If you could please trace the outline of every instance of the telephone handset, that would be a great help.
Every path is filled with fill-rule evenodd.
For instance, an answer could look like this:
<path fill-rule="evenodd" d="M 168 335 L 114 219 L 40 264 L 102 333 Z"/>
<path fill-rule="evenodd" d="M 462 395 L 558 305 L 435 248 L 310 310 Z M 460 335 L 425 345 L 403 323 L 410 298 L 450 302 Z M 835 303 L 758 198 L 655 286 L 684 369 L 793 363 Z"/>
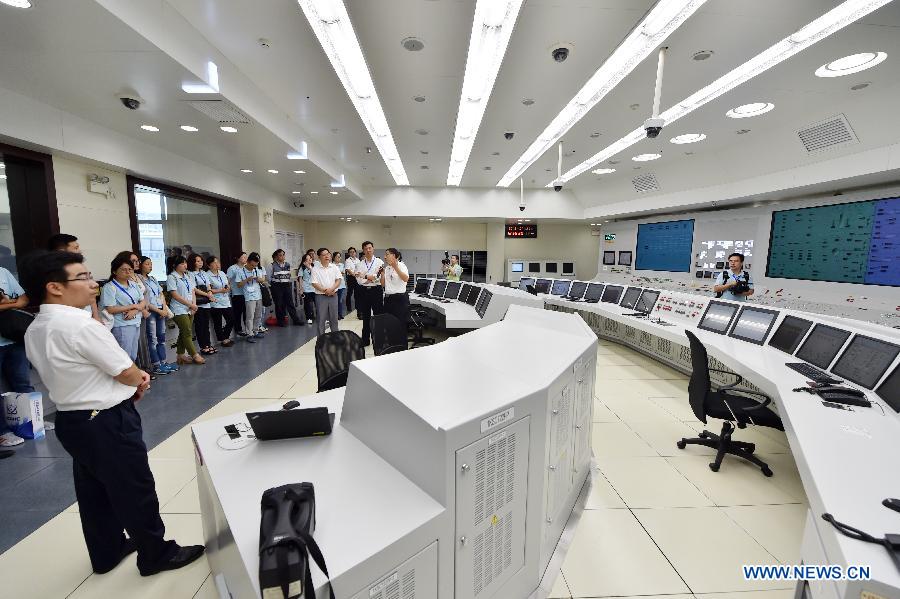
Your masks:
<path fill-rule="evenodd" d="M 827 386 L 813 390 L 823 401 L 863 407 L 871 407 L 871 403 L 866 397 L 865 393 L 849 387 L 835 386 Z"/>
<path fill-rule="evenodd" d="M 864 398 L 866 397 L 864 392 L 849 387 L 839 386 L 824 386 L 815 390 L 823 399 L 827 399 L 826 395 L 832 395 L 836 394 L 841 395 L 845 395 L 858 398 Z"/>

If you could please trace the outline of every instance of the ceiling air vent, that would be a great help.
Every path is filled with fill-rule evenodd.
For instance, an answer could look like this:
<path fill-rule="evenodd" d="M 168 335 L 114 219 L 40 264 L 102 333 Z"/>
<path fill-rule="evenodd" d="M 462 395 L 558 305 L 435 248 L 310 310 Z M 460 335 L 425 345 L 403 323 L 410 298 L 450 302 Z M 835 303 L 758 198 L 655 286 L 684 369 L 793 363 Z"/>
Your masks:
<path fill-rule="evenodd" d="M 855 144 L 859 142 L 846 118 L 842 113 L 811 125 L 798 131 L 798 135 L 807 152 L 811 153 L 833 148 Z"/>
<path fill-rule="evenodd" d="M 634 188 L 637 193 L 642 193 L 659 190 L 658 182 L 654 174 L 646 174 L 633 178 L 632 181 Z"/>
<path fill-rule="evenodd" d="M 187 101 L 188 104 L 213 120 L 221 124 L 251 124 L 250 118 L 235 106 L 229 102 L 224 100 L 203 100 L 199 101 Z"/>

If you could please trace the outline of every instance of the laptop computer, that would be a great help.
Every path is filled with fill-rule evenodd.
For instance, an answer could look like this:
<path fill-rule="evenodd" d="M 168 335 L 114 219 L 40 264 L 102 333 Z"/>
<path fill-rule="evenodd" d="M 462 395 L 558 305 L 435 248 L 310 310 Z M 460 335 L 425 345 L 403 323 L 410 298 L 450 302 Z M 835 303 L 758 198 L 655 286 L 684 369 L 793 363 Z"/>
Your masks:
<path fill-rule="evenodd" d="M 331 413 L 324 406 L 315 408 L 246 413 L 247 419 L 258 441 L 331 435 L 335 415 Z"/>

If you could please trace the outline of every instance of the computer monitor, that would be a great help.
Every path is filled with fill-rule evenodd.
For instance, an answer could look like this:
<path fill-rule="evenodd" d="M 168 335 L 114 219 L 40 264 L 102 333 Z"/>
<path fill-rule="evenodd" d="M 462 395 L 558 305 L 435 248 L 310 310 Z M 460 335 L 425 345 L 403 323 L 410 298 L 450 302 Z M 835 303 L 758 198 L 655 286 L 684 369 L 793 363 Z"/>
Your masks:
<path fill-rule="evenodd" d="M 618 265 L 631 266 L 632 262 L 632 251 L 620 251 L 618 255 Z"/>
<path fill-rule="evenodd" d="M 756 307 L 744 306 L 741 311 L 734 325 L 729 334 L 729 336 L 759 345 L 763 344 L 778 317 L 779 312 Z"/>
<path fill-rule="evenodd" d="M 822 369 L 827 369 L 841 348 L 849 337 L 851 333 L 832 327 L 817 323 L 796 354 L 798 358 Z"/>
<path fill-rule="evenodd" d="M 625 287 L 616 285 L 607 285 L 603 292 L 601 301 L 604 303 L 618 304 Z"/>
<path fill-rule="evenodd" d="M 567 280 L 554 280 L 552 284 L 551 290 L 551 294 L 555 296 L 565 296 L 568 292 L 571 285 L 571 281 Z"/>
<path fill-rule="evenodd" d="M 620 306 L 630 309 L 634 309 L 636 303 L 642 292 L 642 287 L 628 287 L 623 296 L 621 301 Z"/>
<path fill-rule="evenodd" d="M 604 287 L 604 283 L 589 283 L 584 295 L 584 300 L 599 301 L 603 295 Z"/>
<path fill-rule="evenodd" d="M 462 286 L 462 282 L 452 281 L 448 283 L 443 297 L 446 299 L 450 299 L 455 300 L 458 296 Z"/>
<path fill-rule="evenodd" d="M 793 354 L 811 326 L 813 322 L 793 316 L 786 315 L 778 328 L 769 341 L 769 345 L 773 347 L 789 354 Z"/>
<path fill-rule="evenodd" d="M 532 285 L 532 287 L 535 283 L 535 279 L 533 278 L 527 277 L 529 278 L 521 278 L 519 282 L 519 289 L 522 290 L 526 290 L 527 285 Z"/>
<path fill-rule="evenodd" d="M 524 262 L 514 262 L 512 263 L 511 264 L 511 272 L 516 273 L 520 273 L 524 272 Z"/>
<path fill-rule="evenodd" d="M 552 281 L 548 279 L 538 279 L 535 284 L 536 292 L 538 293 L 549 294 L 551 289 L 551 285 Z"/>
<path fill-rule="evenodd" d="M 856 334 L 845 350 L 841 355 L 831 370 L 835 375 L 872 390 L 900 352 L 900 346 L 881 340 Z"/>
<path fill-rule="evenodd" d="M 643 314 L 648 314 L 652 311 L 655 304 L 659 297 L 660 292 L 655 290 L 645 289 L 634 307 L 635 311 L 645 313 Z"/>
<path fill-rule="evenodd" d="M 416 281 L 415 286 L 414 293 L 422 295 L 423 294 L 427 294 L 429 290 L 432 283 L 432 279 L 421 278 Z"/>
<path fill-rule="evenodd" d="M 604 251 L 603 254 L 603 260 L 602 258 L 603 265 L 615 265 L 616 259 L 616 251 Z"/>
<path fill-rule="evenodd" d="M 574 275 L 574 262 L 562 262 L 562 275 Z"/>
<path fill-rule="evenodd" d="M 544 267 L 546 273 L 554 273 L 558 272 L 558 266 L 556 262 L 546 262 Z"/>
<path fill-rule="evenodd" d="M 568 296 L 573 299 L 581 299 L 583 296 L 588 286 L 587 282 L 578 281 L 574 281 L 571 286 L 569 291 Z"/>
<path fill-rule="evenodd" d="M 724 335 L 727 331 L 738 309 L 738 304 L 729 303 L 711 300 L 697 328 Z"/>
<path fill-rule="evenodd" d="M 900 413 L 900 364 L 893 371 L 877 389 L 876 394 L 890 406 L 896 412 Z"/>
<path fill-rule="evenodd" d="M 437 297 L 443 297 L 447 287 L 448 281 L 439 279 L 435 280 L 430 295 Z"/>
<path fill-rule="evenodd" d="M 469 285 L 470 289 L 468 294 L 465 300 L 466 303 L 472 306 L 476 305 L 481 289 L 479 286 Z"/>
<path fill-rule="evenodd" d="M 540 273 L 541 271 L 541 264 L 538 262 L 529 262 L 528 265 L 528 272 L 531 273 Z"/>
<path fill-rule="evenodd" d="M 477 302 L 475 307 L 478 314 L 480 318 L 484 318 L 487 309 L 489 305 L 492 298 L 492 293 L 486 289 L 484 289 L 481 294 Z"/>

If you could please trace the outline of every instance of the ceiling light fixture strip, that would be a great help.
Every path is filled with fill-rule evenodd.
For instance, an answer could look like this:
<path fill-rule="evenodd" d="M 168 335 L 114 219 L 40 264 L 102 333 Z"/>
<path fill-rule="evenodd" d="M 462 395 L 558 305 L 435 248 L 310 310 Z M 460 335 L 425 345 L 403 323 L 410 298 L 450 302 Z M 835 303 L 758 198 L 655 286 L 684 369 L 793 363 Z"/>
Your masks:
<path fill-rule="evenodd" d="M 577 123 L 686 20 L 704 4 L 707 0 L 660 0 L 600 67 L 575 96 L 529 147 L 496 185 L 502 187 L 507 187 L 518 178 L 541 156 L 554 145 Z"/>
<path fill-rule="evenodd" d="M 670 108 L 660 115 L 667 126 L 713 100 L 831 35 L 890 2 L 892 0 L 846 0 L 845 2 L 795 32 Z M 568 181 L 643 139 L 643 128 L 638 128 L 568 171 L 562 177 L 563 181 Z"/>
<path fill-rule="evenodd" d="M 367 130 L 371 136 L 396 184 L 406 186 L 409 182 L 376 91 L 358 40 L 342 0 L 297 0 Z"/>
<path fill-rule="evenodd" d="M 474 15 L 465 71 L 447 180 L 447 185 L 458 186 L 462 178 L 489 99 L 510 40 L 523 0 L 478 0 Z"/>

